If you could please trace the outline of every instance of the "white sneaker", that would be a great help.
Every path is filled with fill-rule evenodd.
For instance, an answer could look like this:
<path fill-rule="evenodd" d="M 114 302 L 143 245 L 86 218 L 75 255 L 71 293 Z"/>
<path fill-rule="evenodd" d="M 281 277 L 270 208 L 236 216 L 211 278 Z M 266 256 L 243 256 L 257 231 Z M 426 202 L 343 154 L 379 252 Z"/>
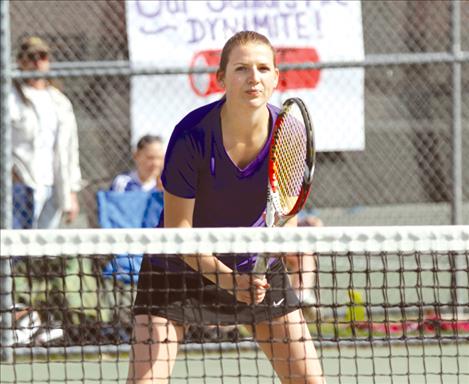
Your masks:
<path fill-rule="evenodd" d="M 62 338 L 64 336 L 64 332 L 63 329 L 59 328 L 49 328 L 41 330 L 36 336 L 35 339 L 36 343 L 41 344 L 46 344 L 51 341 Z"/>
<path fill-rule="evenodd" d="M 41 321 L 38 312 L 33 310 L 33 309 L 20 304 L 16 304 L 14 311 L 15 320 L 14 331 L 14 339 L 17 344 L 21 345 L 28 344 L 32 342 L 41 325 Z"/>

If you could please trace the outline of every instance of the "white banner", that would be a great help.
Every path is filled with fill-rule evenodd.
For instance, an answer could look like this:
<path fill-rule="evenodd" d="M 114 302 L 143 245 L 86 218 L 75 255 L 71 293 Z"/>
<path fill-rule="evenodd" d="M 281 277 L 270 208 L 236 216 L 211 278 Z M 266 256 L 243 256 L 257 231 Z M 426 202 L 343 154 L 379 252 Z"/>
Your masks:
<path fill-rule="evenodd" d="M 220 51 L 227 39 L 239 30 L 255 30 L 267 36 L 277 50 L 277 63 L 297 63 L 307 61 L 318 62 L 364 60 L 361 6 L 361 1 L 329 0 L 300 1 L 282 0 L 203 1 L 175 0 L 171 1 L 127 0 L 127 23 L 130 58 L 132 66 L 183 67 L 217 66 Z M 318 150 L 326 151 L 363 150 L 365 145 L 364 124 L 364 68 L 313 70 L 282 72 L 279 85 L 270 102 L 280 107 L 282 101 L 293 96 L 302 98 L 309 108 L 314 124 Z M 193 109 L 221 97 L 222 93 L 217 86 L 214 75 L 133 76 L 131 84 L 131 107 L 132 143 L 146 133 L 158 134 L 167 140 L 177 122 Z"/>

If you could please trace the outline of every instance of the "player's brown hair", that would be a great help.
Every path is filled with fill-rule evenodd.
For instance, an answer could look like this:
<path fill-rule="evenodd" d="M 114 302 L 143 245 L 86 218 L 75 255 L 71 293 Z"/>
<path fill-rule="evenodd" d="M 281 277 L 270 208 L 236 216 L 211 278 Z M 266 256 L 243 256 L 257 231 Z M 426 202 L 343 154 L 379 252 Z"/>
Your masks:
<path fill-rule="evenodd" d="M 259 43 L 267 45 L 271 49 L 273 56 L 273 61 L 276 68 L 276 57 L 275 50 L 271 43 L 267 37 L 257 32 L 253 31 L 241 31 L 232 36 L 225 44 L 222 50 L 221 55 L 219 66 L 217 73 L 217 77 L 226 71 L 226 69 L 230 54 L 235 47 L 243 45 L 250 43 Z"/>

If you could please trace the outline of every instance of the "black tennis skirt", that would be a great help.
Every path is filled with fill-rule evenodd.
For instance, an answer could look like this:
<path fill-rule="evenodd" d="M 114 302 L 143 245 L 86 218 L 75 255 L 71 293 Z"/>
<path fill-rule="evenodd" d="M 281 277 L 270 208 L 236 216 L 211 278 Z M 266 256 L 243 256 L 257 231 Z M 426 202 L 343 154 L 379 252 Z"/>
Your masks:
<path fill-rule="evenodd" d="M 145 254 L 139 274 L 138 288 L 133 310 L 134 315 L 151 315 L 163 317 L 182 325 L 196 324 L 203 325 L 254 324 L 274 319 L 300 308 L 300 303 L 290 284 L 286 269 L 281 259 L 273 263 L 265 274 L 270 286 L 262 303 L 250 305 L 237 301 L 234 296 L 207 279 L 196 271 L 170 272 L 153 265 L 150 259 L 150 255 Z"/>

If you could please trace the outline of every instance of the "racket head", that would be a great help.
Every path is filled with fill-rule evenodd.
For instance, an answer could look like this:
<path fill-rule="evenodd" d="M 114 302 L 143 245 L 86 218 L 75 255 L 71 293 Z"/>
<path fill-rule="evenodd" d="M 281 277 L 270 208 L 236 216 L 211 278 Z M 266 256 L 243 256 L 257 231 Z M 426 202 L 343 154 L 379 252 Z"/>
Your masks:
<path fill-rule="evenodd" d="M 282 225 L 302 209 L 310 192 L 314 170 L 316 153 L 313 127 L 309 113 L 303 101 L 298 98 L 289 98 L 284 103 L 275 123 L 270 145 L 268 173 L 269 177 L 268 188 L 268 208 L 274 211 L 277 222 Z"/>

